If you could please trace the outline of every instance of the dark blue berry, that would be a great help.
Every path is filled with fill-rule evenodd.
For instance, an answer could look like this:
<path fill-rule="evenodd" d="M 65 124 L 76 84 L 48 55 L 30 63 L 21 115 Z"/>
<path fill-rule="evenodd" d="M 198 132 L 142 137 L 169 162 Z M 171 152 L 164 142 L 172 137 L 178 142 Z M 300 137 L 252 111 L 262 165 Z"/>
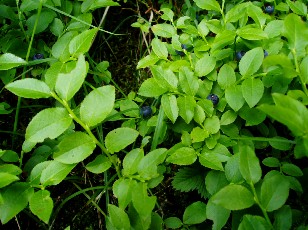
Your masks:
<path fill-rule="evenodd" d="M 185 53 L 182 51 L 175 50 L 176 54 L 182 57 L 185 56 Z"/>
<path fill-rule="evenodd" d="M 267 57 L 268 55 L 268 53 L 265 49 L 264 51 L 264 57 Z"/>
<path fill-rule="evenodd" d="M 152 114 L 152 110 L 150 106 L 143 106 L 145 107 L 141 107 L 140 111 L 140 115 L 145 118 L 147 118 L 151 116 Z"/>
<path fill-rule="evenodd" d="M 265 12 L 269 14 L 272 14 L 274 11 L 274 6 L 268 5 L 265 7 Z"/>
<path fill-rule="evenodd" d="M 40 53 L 38 53 L 33 56 L 33 60 L 37 60 L 44 59 L 44 55 Z"/>
<path fill-rule="evenodd" d="M 236 58 L 237 60 L 241 60 L 242 58 L 246 53 L 245 51 L 240 51 L 236 53 Z"/>
<path fill-rule="evenodd" d="M 188 50 L 186 49 L 188 49 L 187 45 L 183 44 L 181 44 L 182 49 Z"/>
<path fill-rule="evenodd" d="M 213 105 L 217 105 L 219 102 L 219 97 L 218 96 L 214 94 L 211 94 L 207 96 L 207 99 L 212 101 Z"/>

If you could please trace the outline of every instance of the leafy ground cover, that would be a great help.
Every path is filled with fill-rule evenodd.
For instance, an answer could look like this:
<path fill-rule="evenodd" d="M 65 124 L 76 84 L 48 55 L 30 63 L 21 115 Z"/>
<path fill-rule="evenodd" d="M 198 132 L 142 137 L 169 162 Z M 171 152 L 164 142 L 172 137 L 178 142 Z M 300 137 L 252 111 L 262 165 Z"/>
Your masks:
<path fill-rule="evenodd" d="M 198 0 L 145 2 L 141 1 L 132 2 L 105 0 L 70 1 L 66 0 L 32 0 L 16 1 L 2 0 L 0 5 L 1 35 L 0 77 L 1 81 L 0 102 L 1 124 L 0 135 L 0 217 L 2 228 L 15 229 L 256 229 L 307 229 L 308 214 L 307 179 L 308 131 L 308 55 L 307 1 L 236 1 Z"/>

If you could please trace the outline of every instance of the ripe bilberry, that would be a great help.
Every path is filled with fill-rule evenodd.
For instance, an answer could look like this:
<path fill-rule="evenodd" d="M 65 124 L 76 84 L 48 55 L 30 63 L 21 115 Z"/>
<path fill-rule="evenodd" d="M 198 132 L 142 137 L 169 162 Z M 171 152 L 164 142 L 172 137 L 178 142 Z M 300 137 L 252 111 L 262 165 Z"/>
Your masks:
<path fill-rule="evenodd" d="M 240 51 L 236 53 L 236 58 L 237 60 L 241 60 L 242 58 L 246 53 L 246 51 Z"/>
<path fill-rule="evenodd" d="M 33 56 L 33 60 L 37 60 L 44 59 L 44 55 L 40 53 L 38 53 Z"/>
<path fill-rule="evenodd" d="M 140 114 L 142 117 L 147 118 L 151 116 L 152 114 L 152 110 L 150 106 L 143 106 L 145 107 L 141 107 L 140 110 Z"/>
<path fill-rule="evenodd" d="M 219 102 L 219 97 L 215 94 L 209 94 L 207 97 L 207 99 L 212 101 L 213 105 L 217 105 Z"/>
<path fill-rule="evenodd" d="M 265 12 L 269 14 L 272 14 L 274 11 L 274 6 L 268 5 L 265 7 Z"/>

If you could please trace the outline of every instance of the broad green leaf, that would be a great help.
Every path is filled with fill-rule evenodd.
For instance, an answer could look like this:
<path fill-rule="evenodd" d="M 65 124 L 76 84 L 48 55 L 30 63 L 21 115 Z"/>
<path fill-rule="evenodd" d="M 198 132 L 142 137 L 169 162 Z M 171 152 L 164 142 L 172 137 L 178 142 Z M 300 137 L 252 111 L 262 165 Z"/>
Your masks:
<path fill-rule="evenodd" d="M 109 115 L 113 108 L 115 100 L 115 90 L 114 86 L 103 86 L 95 89 L 88 94 L 83 101 L 80 106 L 80 114 L 81 120 L 87 124 L 88 126 L 92 127 L 100 123 L 101 122 Z"/>
<path fill-rule="evenodd" d="M 50 196 L 50 192 L 46 190 L 39 190 L 32 195 L 29 201 L 29 206 L 32 213 L 39 217 L 39 219 L 43 221 L 44 223 L 48 224 L 53 208 L 53 201 L 51 197 Z"/>
<path fill-rule="evenodd" d="M 262 98 L 264 90 L 264 86 L 261 80 L 257 78 L 246 78 L 242 83 L 241 87 L 243 96 L 250 108 L 254 107 L 260 100 Z"/>
<path fill-rule="evenodd" d="M 237 32 L 238 36 L 244 39 L 249 40 L 260 40 L 267 39 L 268 37 L 266 33 L 261 29 L 257 28 L 244 27 L 237 30 Z"/>
<path fill-rule="evenodd" d="M 127 99 L 120 101 L 120 111 L 123 112 L 124 115 L 130 117 L 140 117 L 140 109 L 137 103 L 130 99 Z"/>
<path fill-rule="evenodd" d="M 244 215 L 242 222 L 240 224 L 238 229 L 241 230 L 251 229 L 252 230 L 266 230 L 271 228 L 267 223 L 265 219 L 264 218 L 260 216 Z"/>
<path fill-rule="evenodd" d="M 126 147 L 131 144 L 136 140 L 139 135 L 138 131 L 135 130 L 130 128 L 118 128 L 113 130 L 106 135 L 105 142 L 106 148 L 112 153 L 118 152 L 122 150 Z"/>
<path fill-rule="evenodd" d="M 251 17 L 257 24 L 260 28 L 263 28 L 265 23 L 266 23 L 267 17 L 268 16 L 264 13 L 263 12 L 261 8 L 253 4 L 250 4 L 247 11 L 249 17 Z"/>
<path fill-rule="evenodd" d="M 137 69 L 139 69 L 151 66 L 155 64 L 159 59 L 155 53 L 154 52 L 150 52 L 152 53 L 139 60 L 138 64 L 137 65 Z"/>
<path fill-rule="evenodd" d="M 206 118 L 204 124 L 204 129 L 210 133 L 210 134 L 214 134 L 218 132 L 220 128 L 220 122 L 218 117 L 216 116 L 211 116 L 213 117 Z"/>
<path fill-rule="evenodd" d="M 240 163 L 239 168 L 241 173 L 243 177 L 248 183 L 252 183 L 254 184 L 258 182 L 261 179 L 262 173 L 259 161 L 254 151 L 251 147 L 247 145 L 241 144 L 239 147 Z"/>
<path fill-rule="evenodd" d="M 72 56 L 77 57 L 89 51 L 90 48 L 93 42 L 94 37 L 98 30 L 97 28 L 93 28 L 95 29 L 87 30 L 76 36 L 70 41 L 69 46 L 69 51 Z"/>
<path fill-rule="evenodd" d="M 208 75 L 215 67 L 216 66 L 216 62 L 215 58 L 214 58 L 210 56 L 206 55 L 200 59 L 196 62 L 195 69 L 195 74 L 200 77 Z"/>
<path fill-rule="evenodd" d="M 1 179 L 0 184 L 0 188 L 2 188 L 14 182 L 15 181 L 19 180 L 19 176 L 18 178 L 17 176 L 10 173 L 4 172 L 0 172 L 0 177 Z"/>
<path fill-rule="evenodd" d="M 8 70 L 17 67 L 21 65 L 24 65 L 28 63 L 23 59 L 14 55 L 15 54 L 8 53 L 6 53 L 0 56 L 0 70 Z"/>
<path fill-rule="evenodd" d="M 69 44 L 73 37 L 76 36 L 77 32 L 73 31 L 68 31 L 56 41 L 52 47 L 52 48 L 51 52 L 54 57 L 58 59 L 62 62 L 64 62 L 68 61 L 70 57 L 69 48 Z"/>
<path fill-rule="evenodd" d="M 119 3 L 116 2 L 112 0 L 101 0 L 97 1 L 94 1 L 93 5 L 92 3 L 91 5 L 89 9 L 89 10 L 93 10 L 99 8 L 110 6 L 120 6 Z"/>
<path fill-rule="evenodd" d="M 197 93 L 199 86 L 198 80 L 196 76 L 194 76 L 194 74 L 189 68 L 185 67 L 184 67 L 180 69 L 179 76 L 179 83 L 182 90 L 188 95 L 193 96 Z"/>
<path fill-rule="evenodd" d="M 146 79 L 141 85 L 139 89 L 139 90 L 138 94 L 145 97 L 157 97 L 167 92 L 167 90 L 166 88 L 162 88 L 157 82 L 156 79 L 152 78 L 148 78 L 150 79 Z"/>
<path fill-rule="evenodd" d="M 244 105 L 239 112 L 239 116 L 246 121 L 245 126 L 251 126 L 258 125 L 263 122 L 266 118 L 266 114 L 254 107 L 255 108 L 249 108 L 251 107 Z"/>
<path fill-rule="evenodd" d="M 275 215 L 274 228 L 278 230 L 287 230 L 291 229 L 292 225 L 292 210 L 289 205 L 285 205 L 275 212 Z"/>
<path fill-rule="evenodd" d="M 179 109 L 177 105 L 177 101 L 175 95 L 172 95 L 164 94 L 161 99 L 161 104 L 164 111 L 166 115 L 172 122 L 172 123 L 176 123 L 175 122 L 178 116 L 179 110 Z"/>
<path fill-rule="evenodd" d="M 265 158 L 262 162 L 265 166 L 270 167 L 279 167 L 280 165 L 280 163 L 278 159 L 274 157 L 269 157 Z"/>
<path fill-rule="evenodd" d="M 224 187 L 229 184 L 228 180 L 227 180 L 224 172 L 217 171 L 213 170 L 212 170 L 206 175 L 205 182 L 206 188 L 208 192 L 212 195 L 213 195 L 217 192 Z"/>
<path fill-rule="evenodd" d="M 194 116 L 194 111 L 196 104 L 196 102 L 192 96 L 181 96 L 177 98 L 177 102 L 179 110 L 179 114 L 184 120 L 188 125 L 193 118 Z"/>
<path fill-rule="evenodd" d="M 300 16 L 293 14 L 288 14 L 284 19 L 284 27 L 283 34 L 288 40 L 288 47 L 291 49 L 295 49 L 296 55 L 299 57 L 304 57 L 306 53 L 305 48 L 307 46 L 308 42 L 307 38 L 308 34 L 308 29 L 305 24 L 305 23 L 301 18 Z"/>
<path fill-rule="evenodd" d="M 87 74 L 87 64 L 83 55 L 80 55 L 76 64 L 76 66 L 73 70 L 66 74 L 62 73 L 59 74 L 56 82 L 55 89 L 58 95 L 64 100 L 69 101 L 77 92 L 81 87 Z"/>
<path fill-rule="evenodd" d="M 226 178 L 227 178 L 229 182 L 234 183 L 240 183 L 244 182 L 244 178 L 243 178 L 241 173 L 240 170 L 240 155 L 238 154 L 234 154 L 234 155 L 230 157 L 225 166 L 225 172 Z"/>
<path fill-rule="evenodd" d="M 283 163 L 281 167 L 282 172 L 288 175 L 296 177 L 300 177 L 303 176 L 303 173 L 301 169 L 297 166 L 293 164 L 289 163 Z"/>
<path fill-rule="evenodd" d="M 262 205 L 266 210 L 266 211 L 270 212 L 278 209 L 284 205 L 289 195 L 289 182 L 285 177 L 278 173 L 275 174 L 271 176 L 266 175 L 262 183 L 261 188 L 261 197 L 260 201 Z"/>
<path fill-rule="evenodd" d="M 130 230 L 130 221 L 128 216 L 126 212 L 122 209 L 111 204 L 108 204 L 108 211 L 110 218 L 111 219 L 109 219 L 114 228 L 114 229 L 129 230 Z"/>
<path fill-rule="evenodd" d="M 234 111 L 230 110 L 227 111 L 221 116 L 220 125 L 227 125 L 231 124 L 236 120 L 237 116 L 237 115 Z"/>
<path fill-rule="evenodd" d="M 72 122 L 72 119 L 64 108 L 58 108 L 49 108 L 41 111 L 35 115 L 28 125 L 25 136 L 27 142 L 31 142 L 38 143 L 43 142 L 47 138 L 54 139 L 63 133 L 67 129 L 68 129 Z"/>
<path fill-rule="evenodd" d="M 185 210 L 183 216 L 183 223 L 186 224 L 199 224 L 205 221 L 206 219 L 206 204 L 200 201 L 198 201 L 189 205 Z"/>
<path fill-rule="evenodd" d="M 300 65 L 300 69 L 303 80 L 306 85 L 308 82 L 308 56 L 306 56 L 302 61 Z"/>
<path fill-rule="evenodd" d="M 58 37 L 62 34 L 64 27 L 64 25 L 60 19 L 56 18 L 55 18 L 50 26 L 50 30 L 52 33 L 53 34 Z"/>
<path fill-rule="evenodd" d="M 199 155 L 199 161 L 204 167 L 216 170 L 224 171 L 224 169 L 222 165 L 222 161 L 218 160 L 216 154 L 212 152 L 203 152 L 203 153 Z"/>
<path fill-rule="evenodd" d="M 197 104 L 195 108 L 194 115 L 193 119 L 195 119 L 193 120 L 199 124 L 199 125 L 203 124 L 204 121 L 206 117 L 205 113 L 203 109 L 200 105 Z"/>
<path fill-rule="evenodd" d="M 208 131 L 197 126 L 198 127 L 193 128 L 193 130 L 192 130 L 190 135 L 191 137 L 191 141 L 192 143 L 201 142 L 205 140 L 205 139 L 209 137 L 209 133 Z"/>
<path fill-rule="evenodd" d="M 174 229 L 180 229 L 182 225 L 182 223 L 180 219 L 176 217 L 169 217 L 165 219 L 164 222 L 164 223 L 167 228 Z"/>
<path fill-rule="evenodd" d="M 157 83 L 160 87 L 168 89 L 169 91 L 173 91 L 177 90 L 178 81 L 177 77 L 172 71 L 168 69 L 164 69 L 160 66 L 157 66 L 155 65 L 150 67 L 152 73 Z"/>
<path fill-rule="evenodd" d="M 156 201 L 156 197 L 154 196 L 149 197 L 147 193 L 147 185 L 146 183 L 142 183 L 138 182 L 134 187 L 132 197 L 132 202 L 134 207 L 138 213 L 142 218 L 146 218 L 146 217 L 151 215 L 152 211 L 154 208 Z"/>
<path fill-rule="evenodd" d="M 55 161 L 51 161 L 48 165 L 42 172 L 40 179 L 41 184 L 44 186 L 52 185 L 56 185 L 58 184 L 66 178 L 66 177 L 72 170 L 76 165 L 77 164 L 64 164 L 54 160 Z"/>
<path fill-rule="evenodd" d="M 4 161 L 5 162 L 18 162 L 19 160 L 19 156 L 15 151 L 11 150 L 1 150 L 0 148 L 0 159 Z"/>
<path fill-rule="evenodd" d="M 2 224 L 5 224 L 13 218 L 27 206 L 30 198 L 34 192 L 34 190 L 28 183 L 22 182 L 17 182 L 13 184 L 9 186 L 8 186 L 1 191 L 0 212 L 0 217 Z"/>
<path fill-rule="evenodd" d="M 152 47 L 152 48 L 154 52 L 157 56 L 158 57 L 161 59 L 167 59 L 168 53 L 167 47 L 166 47 L 165 43 L 160 40 L 161 39 L 155 38 L 154 38 L 151 43 Z"/>
<path fill-rule="evenodd" d="M 213 196 L 211 197 L 210 201 L 227 209 L 232 210 L 240 210 L 245 209 L 250 207 L 255 203 L 253 194 L 245 187 L 241 185 L 231 184 L 225 187 L 219 191 Z"/>
<path fill-rule="evenodd" d="M 247 10 L 247 7 L 250 6 L 251 2 L 245 2 L 243 3 L 237 4 L 235 5 L 226 13 L 225 18 L 226 22 L 235 22 L 239 20 L 244 16 Z"/>
<path fill-rule="evenodd" d="M 234 85 L 232 86 L 227 88 L 225 92 L 225 97 L 228 104 L 234 111 L 238 111 L 244 105 L 245 101 L 245 100 L 242 94 L 242 90 L 240 85 Z"/>
<path fill-rule="evenodd" d="M 32 78 L 25 78 L 27 79 L 18 80 L 8 84 L 4 87 L 16 95 L 21 97 L 28 98 L 36 99 L 41 98 L 47 98 L 51 96 L 51 92 L 50 89 L 47 84 L 42 81 Z"/>
<path fill-rule="evenodd" d="M 50 23 L 52 23 L 53 19 L 56 17 L 56 13 L 55 12 L 48 9 L 44 9 L 39 13 L 41 14 L 33 14 L 27 19 L 26 24 L 28 28 L 27 34 L 32 34 L 34 29 L 37 17 L 39 16 L 38 22 L 36 26 L 35 34 L 41 33 L 42 32 L 47 29 Z"/>
<path fill-rule="evenodd" d="M 156 36 L 162 36 L 160 37 L 170 38 L 174 35 L 176 34 L 176 30 L 172 25 L 164 23 L 160 24 L 156 24 L 151 27 L 151 28 L 153 32 Z"/>
<path fill-rule="evenodd" d="M 220 69 L 217 78 L 217 82 L 222 89 L 225 89 L 232 85 L 236 82 L 236 78 L 234 70 L 230 65 L 226 64 L 224 64 Z"/>
<path fill-rule="evenodd" d="M 214 204 L 211 199 L 207 202 L 206 210 L 206 214 L 207 218 L 213 221 L 212 229 L 215 230 L 220 230 L 227 222 L 227 221 L 229 218 L 231 211 L 222 207 L 222 206 Z"/>
<path fill-rule="evenodd" d="M 201 0 L 194 0 L 194 1 L 198 7 L 200 7 L 202 9 L 208 10 L 212 10 L 220 12 L 221 11 L 219 3 L 215 0 L 205 0 L 207 1 Z"/>
<path fill-rule="evenodd" d="M 121 178 L 116 181 L 115 182 L 113 185 L 113 191 L 114 195 L 118 200 L 119 207 L 124 210 L 132 200 L 132 194 L 134 191 L 135 193 L 134 188 L 137 184 L 138 183 L 134 180 Z"/>
<path fill-rule="evenodd" d="M 17 175 L 16 176 L 22 173 L 22 171 L 19 167 L 12 164 L 1 164 L 0 167 L 0 173 L 8 173 L 13 175 Z"/>
<path fill-rule="evenodd" d="M 236 33 L 233 31 L 228 30 L 224 30 L 216 36 L 212 45 L 211 53 L 217 50 L 219 50 L 228 45 L 233 44 L 236 36 Z"/>
<path fill-rule="evenodd" d="M 167 21 L 171 21 L 171 22 L 173 21 L 174 13 L 171 9 L 167 8 L 162 8 L 161 11 L 165 13 L 160 17 L 163 19 Z"/>
<path fill-rule="evenodd" d="M 307 14 L 307 5 L 304 3 L 300 1 L 290 2 L 292 1 L 288 0 L 286 1 L 291 10 L 295 13 L 302 16 L 306 16 Z"/>
<path fill-rule="evenodd" d="M 40 185 L 40 179 L 42 172 L 52 161 L 43 161 L 34 166 L 34 168 L 32 169 L 30 174 L 27 180 L 32 185 Z"/>
<path fill-rule="evenodd" d="M 83 132 L 75 132 L 73 133 L 65 136 L 58 145 L 58 151 L 57 151 L 53 154 L 53 158 L 58 161 L 65 164 L 71 164 L 78 163 L 82 161 L 92 154 L 93 150 L 95 149 L 96 145 L 92 138 L 87 134 Z"/>
<path fill-rule="evenodd" d="M 262 48 L 261 47 L 257 47 L 247 52 L 240 61 L 239 64 L 239 69 L 242 76 L 248 76 L 252 75 L 258 71 L 262 64 L 264 57 L 264 53 Z"/>
<path fill-rule="evenodd" d="M 167 158 L 166 161 L 167 162 L 179 165 L 189 165 L 193 164 L 196 160 L 197 159 L 197 155 L 194 149 L 189 147 L 183 147 L 179 149 L 178 149 Z"/>
<path fill-rule="evenodd" d="M 273 20 L 269 22 L 268 22 L 264 30 L 268 35 L 269 38 L 277 37 L 277 36 L 281 35 L 283 28 L 283 21 L 281 20 Z"/>
<path fill-rule="evenodd" d="M 93 173 L 98 174 L 102 173 L 108 170 L 112 165 L 112 164 L 108 157 L 107 157 L 103 155 L 98 155 L 94 160 L 88 163 L 85 167 L 87 170 Z"/>
<path fill-rule="evenodd" d="M 134 149 L 131 151 L 124 157 L 123 162 L 123 171 L 122 171 L 124 176 L 127 176 L 135 174 L 138 170 L 138 166 L 141 160 L 144 156 L 144 153 L 142 149 Z"/>

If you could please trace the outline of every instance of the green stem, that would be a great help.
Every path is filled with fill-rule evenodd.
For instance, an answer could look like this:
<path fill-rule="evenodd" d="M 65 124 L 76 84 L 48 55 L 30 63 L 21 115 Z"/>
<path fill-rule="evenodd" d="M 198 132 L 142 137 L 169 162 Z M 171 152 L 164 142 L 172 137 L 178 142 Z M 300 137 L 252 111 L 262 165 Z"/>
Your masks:
<path fill-rule="evenodd" d="M 297 50 L 293 49 L 291 51 L 293 55 L 294 59 L 294 63 L 296 68 L 296 72 L 298 73 L 300 80 L 304 93 L 308 96 L 308 91 L 304 80 L 300 70 L 298 61 L 296 53 L 296 51 Z"/>
<path fill-rule="evenodd" d="M 271 138 L 255 137 L 230 137 L 230 139 L 235 140 L 244 140 L 261 141 L 268 142 L 272 141 L 277 142 L 293 144 L 296 144 L 296 141 L 286 140 L 285 139 Z"/>
<path fill-rule="evenodd" d="M 273 226 L 268 215 L 266 210 L 261 204 L 259 200 L 254 186 L 252 182 L 249 183 L 249 184 L 253 192 L 254 198 L 255 201 L 261 210 L 267 222 L 271 228 L 272 230 L 273 228 Z"/>
<path fill-rule="evenodd" d="M 69 113 L 70 117 L 72 117 L 79 125 L 83 127 L 83 128 L 88 134 L 92 139 L 96 145 L 98 145 L 101 149 L 106 155 L 115 167 L 118 177 L 120 178 L 122 177 L 119 168 L 112 158 L 110 153 L 109 152 L 105 147 L 95 136 L 92 132 L 88 125 L 87 125 L 76 116 L 76 115 L 70 107 L 67 102 L 58 97 L 53 91 L 51 94 L 51 96 L 64 106 Z"/>
<path fill-rule="evenodd" d="M 29 38 L 25 31 L 24 26 L 23 28 L 22 17 L 22 13 L 19 7 L 19 2 L 21 1 L 17 0 L 16 1 L 16 5 L 18 13 L 19 23 L 19 25 L 21 29 L 25 36 L 26 41 L 27 43 L 29 42 Z"/>

